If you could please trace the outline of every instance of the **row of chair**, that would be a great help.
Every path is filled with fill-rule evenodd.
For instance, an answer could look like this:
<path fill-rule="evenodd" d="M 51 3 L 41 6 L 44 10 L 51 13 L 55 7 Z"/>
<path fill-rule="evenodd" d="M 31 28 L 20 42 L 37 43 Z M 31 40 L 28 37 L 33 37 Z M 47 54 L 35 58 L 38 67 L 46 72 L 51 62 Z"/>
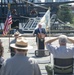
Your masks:
<path fill-rule="evenodd" d="M 50 64 L 45 66 L 46 70 L 48 74 L 49 75 L 73 75 L 73 63 L 74 59 L 72 58 L 65 58 L 67 59 L 59 58 L 54 58 L 53 61 L 53 65 Z M 38 57 L 46 56 L 50 55 L 49 51 L 47 50 L 36 50 L 35 52 L 35 56 Z M 52 61 L 52 60 L 51 59 L 51 61 Z"/>

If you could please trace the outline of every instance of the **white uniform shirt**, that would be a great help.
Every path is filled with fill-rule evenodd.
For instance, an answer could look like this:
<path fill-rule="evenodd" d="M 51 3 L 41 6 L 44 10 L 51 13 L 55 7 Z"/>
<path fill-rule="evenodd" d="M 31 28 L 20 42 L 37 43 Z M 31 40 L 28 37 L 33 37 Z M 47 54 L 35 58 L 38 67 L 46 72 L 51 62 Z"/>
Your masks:
<path fill-rule="evenodd" d="M 48 49 L 50 53 L 52 53 L 54 58 L 72 58 L 74 55 L 74 46 L 55 46 L 51 44 L 46 44 L 46 48 Z"/>

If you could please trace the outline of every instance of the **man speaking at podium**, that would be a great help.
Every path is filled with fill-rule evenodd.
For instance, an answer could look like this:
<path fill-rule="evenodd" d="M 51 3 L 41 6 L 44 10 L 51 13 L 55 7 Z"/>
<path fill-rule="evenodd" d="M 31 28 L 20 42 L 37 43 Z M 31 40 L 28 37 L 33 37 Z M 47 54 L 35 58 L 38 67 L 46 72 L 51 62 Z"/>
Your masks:
<path fill-rule="evenodd" d="M 46 33 L 45 29 L 41 27 L 43 26 L 40 24 L 39 24 L 37 29 L 34 30 L 33 35 L 35 36 L 36 34 L 36 41 L 38 49 L 44 49 L 45 48 L 44 44 Z"/>

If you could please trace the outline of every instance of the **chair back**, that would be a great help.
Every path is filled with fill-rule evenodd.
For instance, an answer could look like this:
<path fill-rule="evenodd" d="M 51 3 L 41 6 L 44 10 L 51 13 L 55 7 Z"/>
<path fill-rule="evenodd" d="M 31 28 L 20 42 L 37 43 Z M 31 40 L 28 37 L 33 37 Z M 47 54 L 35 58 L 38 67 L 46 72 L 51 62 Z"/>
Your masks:
<path fill-rule="evenodd" d="M 73 58 L 63 59 L 58 58 L 54 58 L 54 74 L 73 74 Z"/>
<path fill-rule="evenodd" d="M 40 50 L 35 50 L 35 55 L 36 57 L 40 57 L 49 56 L 50 54 L 48 50 L 46 50 L 40 49 L 42 50 L 38 49 Z"/>

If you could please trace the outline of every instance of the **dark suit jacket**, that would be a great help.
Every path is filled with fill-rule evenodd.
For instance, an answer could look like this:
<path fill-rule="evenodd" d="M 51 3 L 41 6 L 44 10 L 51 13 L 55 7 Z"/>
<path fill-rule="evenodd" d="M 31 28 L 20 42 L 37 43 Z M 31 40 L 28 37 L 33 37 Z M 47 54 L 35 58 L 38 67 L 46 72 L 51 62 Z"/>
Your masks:
<path fill-rule="evenodd" d="M 37 38 L 38 33 L 40 33 L 40 32 L 39 28 L 38 28 L 34 30 L 33 34 L 36 34 L 36 43 L 37 41 L 38 36 Z M 41 28 L 41 33 L 45 34 L 46 36 L 46 32 L 44 28 Z"/>
<path fill-rule="evenodd" d="M 39 28 L 37 28 L 36 30 L 35 28 L 34 34 L 36 34 L 36 36 L 39 32 L 40 34 Z M 45 34 L 46 36 L 46 32 L 44 28 L 41 28 L 41 32 Z"/>
<path fill-rule="evenodd" d="M 38 49 L 44 49 L 45 45 L 44 47 L 44 43 L 45 39 L 43 38 L 40 39 L 38 36 L 38 35 L 40 32 L 39 28 L 35 29 L 36 30 L 32 33 L 35 34 L 36 34 L 36 41 L 38 45 Z M 46 37 L 46 32 L 44 28 L 41 28 L 41 33 L 45 34 Z"/>

